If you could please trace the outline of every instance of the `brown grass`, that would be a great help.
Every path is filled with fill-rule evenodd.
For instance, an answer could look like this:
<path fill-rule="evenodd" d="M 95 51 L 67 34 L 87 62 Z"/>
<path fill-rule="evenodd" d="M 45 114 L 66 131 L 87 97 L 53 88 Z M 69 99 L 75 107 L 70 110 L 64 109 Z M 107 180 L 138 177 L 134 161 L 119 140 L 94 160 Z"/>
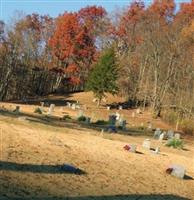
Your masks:
<path fill-rule="evenodd" d="M 141 195 L 148 195 L 146 199 L 151 199 L 151 194 L 156 195 L 154 199 L 159 199 L 160 195 L 169 195 L 179 197 L 184 197 L 192 200 L 194 196 L 194 180 L 180 180 L 169 175 L 165 174 L 165 169 L 172 164 L 181 164 L 186 168 L 188 176 L 194 177 L 194 146 L 194 142 L 187 139 L 184 140 L 186 150 L 180 150 L 168 148 L 164 144 L 152 139 L 152 147 L 161 146 L 161 154 L 155 155 L 141 147 L 141 145 L 146 136 L 127 136 L 115 134 L 102 134 L 97 131 L 80 127 L 76 125 L 72 128 L 62 127 L 49 126 L 44 124 L 31 122 L 27 120 L 22 121 L 8 116 L 0 116 L 1 138 L 1 165 L 0 163 L 1 175 L 0 184 L 1 186 L 0 197 L 7 199 L 11 197 L 16 198 L 27 197 L 31 199 L 50 197 L 54 199 L 58 197 L 77 196 L 75 197 L 83 196 L 83 199 L 87 196 L 99 196 L 95 199 L 103 199 L 102 196 L 109 196 L 111 200 L 118 195 L 125 195 L 122 199 L 135 199 Z M 75 174 L 39 173 L 31 172 L 34 165 L 44 166 L 49 165 L 59 165 L 64 163 L 71 164 L 85 171 L 88 174 L 80 176 Z M 106 119 L 109 111 L 104 108 L 98 110 L 92 101 L 92 97 L 90 93 L 83 94 L 79 93 L 70 98 L 78 100 L 83 104 L 88 103 L 89 107 L 85 114 L 92 116 L 92 112 L 97 113 L 99 119 Z M 138 124 L 148 120 L 153 122 L 154 126 L 165 128 L 169 128 L 166 124 L 159 120 L 151 119 L 149 112 L 140 115 L 135 119 L 131 118 L 131 110 L 123 110 L 122 113 L 127 119 L 128 123 Z M 130 153 L 123 150 L 124 144 L 137 144 L 138 150 L 141 154 Z M 16 164 L 34 164 L 26 172 L 16 171 Z M 23 111 L 31 114 L 36 106 L 32 105 L 21 105 Z M 64 107 L 63 112 L 75 117 L 77 112 Z M 55 116 L 62 116 L 61 109 L 56 107 Z M 3 168 L 8 161 L 12 168 L 8 170 Z M 110 97 L 108 101 L 115 101 L 114 97 Z M 137 196 L 132 198 L 131 194 L 136 194 Z M 3 104 L 8 107 L 11 104 Z"/>

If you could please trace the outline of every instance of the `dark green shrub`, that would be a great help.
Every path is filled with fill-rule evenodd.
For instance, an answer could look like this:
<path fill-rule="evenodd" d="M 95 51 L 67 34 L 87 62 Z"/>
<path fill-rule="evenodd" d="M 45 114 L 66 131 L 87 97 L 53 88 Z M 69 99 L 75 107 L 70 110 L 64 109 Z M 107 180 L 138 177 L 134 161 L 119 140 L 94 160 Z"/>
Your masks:
<path fill-rule="evenodd" d="M 110 123 L 108 121 L 102 120 L 98 120 L 94 123 L 97 125 L 108 125 Z"/>
<path fill-rule="evenodd" d="M 166 146 L 175 148 L 180 149 L 184 148 L 183 147 L 183 141 L 179 139 L 174 138 L 169 140 L 168 141 L 166 145 Z"/>
<path fill-rule="evenodd" d="M 65 120 L 73 119 L 68 115 L 64 115 L 62 119 Z"/>
<path fill-rule="evenodd" d="M 86 117 L 85 116 L 81 116 L 76 119 L 81 122 L 82 122 L 86 121 Z"/>
<path fill-rule="evenodd" d="M 42 114 L 42 111 L 39 107 L 35 109 L 34 112 L 34 113 L 41 114 Z"/>

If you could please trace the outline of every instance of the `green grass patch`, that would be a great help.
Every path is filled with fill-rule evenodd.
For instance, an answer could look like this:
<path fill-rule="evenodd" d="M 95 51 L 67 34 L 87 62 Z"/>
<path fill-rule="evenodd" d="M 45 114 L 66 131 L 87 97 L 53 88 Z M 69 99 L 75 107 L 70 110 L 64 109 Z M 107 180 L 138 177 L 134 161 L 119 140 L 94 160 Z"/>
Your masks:
<path fill-rule="evenodd" d="M 166 146 L 171 147 L 178 149 L 182 149 L 183 147 L 183 141 L 179 139 L 174 138 L 169 140 L 168 141 L 166 145 Z"/>

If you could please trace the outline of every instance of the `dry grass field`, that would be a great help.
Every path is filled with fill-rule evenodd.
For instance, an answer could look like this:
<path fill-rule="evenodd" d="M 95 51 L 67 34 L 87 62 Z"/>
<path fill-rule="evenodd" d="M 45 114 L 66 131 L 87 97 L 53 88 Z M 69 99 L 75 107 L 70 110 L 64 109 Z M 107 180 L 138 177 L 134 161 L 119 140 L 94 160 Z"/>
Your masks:
<path fill-rule="evenodd" d="M 39 102 L 33 102 L 25 104 L 13 103 L 1 103 L 4 109 L 13 110 L 16 105 L 20 105 L 21 111 L 26 116 L 37 120 L 30 120 L 20 116 L 3 113 L 0 114 L 0 132 L 1 136 L 0 145 L 1 160 L 0 161 L 0 199 L 64 199 L 77 200 L 92 199 L 97 200 L 124 199 L 153 199 L 194 199 L 194 140 L 190 137 L 182 136 L 185 144 L 184 150 L 173 149 L 165 146 L 165 141 L 161 142 L 154 140 L 151 136 L 139 135 L 127 135 L 104 133 L 89 127 L 85 127 L 78 123 L 68 123 L 61 120 L 59 124 L 40 120 L 41 115 L 33 113 Z M 59 96 L 53 96 L 47 97 L 50 103 L 54 102 L 57 105 L 53 115 L 60 117 L 67 114 L 75 118 L 79 110 L 73 110 L 64 105 L 66 101 L 79 101 L 81 105 L 87 105 L 87 109 L 84 114 L 92 117 L 92 120 L 103 119 L 107 119 L 109 114 L 116 111 L 115 109 L 109 111 L 104 107 L 97 108 L 94 102 L 92 102 L 92 93 L 77 93 L 67 97 Z M 147 126 L 148 121 L 152 122 L 153 126 L 165 129 L 172 128 L 159 119 L 152 119 L 151 115 L 148 110 L 132 118 L 131 114 L 133 110 L 128 109 L 119 111 L 127 121 L 129 127 L 139 127 L 140 125 Z M 186 169 L 187 179 L 179 179 L 166 174 L 165 169 L 172 164 L 178 164 L 183 165 Z M 145 138 L 150 138 L 152 147 L 160 146 L 161 153 L 157 155 L 147 150 L 143 149 L 142 143 Z M 63 164 L 68 164 L 77 167 L 85 172 L 83 175 L 70 173 L 59 170 Z M 136 144 L 138 153 L 131 153 L 122 149 L 125 144 Z M 117 102 L 124 101 L 121 98 L 109 96 L 107 104 Z"/>

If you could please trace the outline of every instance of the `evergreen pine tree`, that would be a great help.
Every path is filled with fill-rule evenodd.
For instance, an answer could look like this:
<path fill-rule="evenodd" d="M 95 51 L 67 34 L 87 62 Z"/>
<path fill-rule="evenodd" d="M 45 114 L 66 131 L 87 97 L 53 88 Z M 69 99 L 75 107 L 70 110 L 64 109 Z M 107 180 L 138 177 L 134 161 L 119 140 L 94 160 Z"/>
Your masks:
<path fill-rule="evenodd" d="M 118 75 L 118 70 L 116 64 L 116 60 L 114 50 L 113 48 L 109 48 L 103 52 L 99 59 L 95 65 L 90 75 L 89 76 L 88 81 L 86 86 L 87 90 L 92 91 L 97 99 L 98 99 L 98 105 L 100 105 L 102 98 L 105 97 L 105 93 L 109 93 L 113 94 L 113 95 L 117 93 L 118 89 L 116 82 Z"/>

